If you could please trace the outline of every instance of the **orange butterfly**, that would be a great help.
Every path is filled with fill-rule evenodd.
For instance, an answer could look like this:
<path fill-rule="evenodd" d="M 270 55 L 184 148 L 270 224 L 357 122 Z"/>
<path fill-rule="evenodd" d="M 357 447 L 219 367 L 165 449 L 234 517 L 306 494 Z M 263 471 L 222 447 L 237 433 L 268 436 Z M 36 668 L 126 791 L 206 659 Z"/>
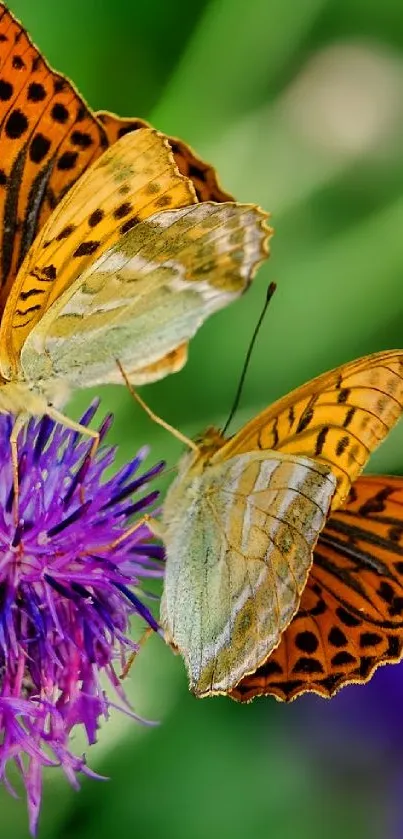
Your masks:
<path fill-rule="evenodd" d="M 0 393 L 0 409 L 39 415 L 64 404 L 70 389 L 122 381 L 114 360 L 119 357 L 134 384 L 154 381 L 180 369 L 186 363 L 188 342 L 208 316 L 246 291 L 260 262 L 267 258 L 270 230 L 264 222 L 268 215 L 253 205 L 238 204 L 218 186 L 215 173 L 183 143 L 159 133 L 140 120 L 122 120 L 109 113 L 92 114 L 67 79 L 53 72 L 34 46 L 23 28 L 0 2 L 0 311 L 4 309 L 0 333 L 0 373 L 8 394 Z"/>
<path fill-rule="evenodd" d="M 269 692 L 288 700 L 310 689 L 328 697 L 344 683 L 367 680 L 379 662 L 400 660 L 402 648 L 403 582 L 403 479 L 358 478 L 369 456 L 403 413 L 403 351 L 387 351 L 352 361 L 303 385 L 259 414 L 228 440 L 212 428 L 191 445 L 195 451 L 185 456 L 164 503 L 161 535 L 165 542 L 167 557 L 161 620 L 167 642 L 184 657 L 192 691 L 199 697 L 223 693 L 243 702 Z"/>

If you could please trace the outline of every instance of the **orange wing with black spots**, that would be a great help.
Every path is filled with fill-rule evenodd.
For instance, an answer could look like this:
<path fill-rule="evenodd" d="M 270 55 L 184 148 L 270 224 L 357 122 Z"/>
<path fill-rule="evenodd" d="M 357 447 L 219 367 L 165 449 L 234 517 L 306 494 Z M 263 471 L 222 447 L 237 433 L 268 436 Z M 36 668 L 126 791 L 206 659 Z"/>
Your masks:
<path fill-rule="evenodd" d="M 362 476 L 353 486 L 346 506 L 333 515 L 319 538 L 314 554 L 314 561 L 298 612 L 282 636 L 279 646 L 256 672 L 242 680 L 231 695 L 240 702 L 250 701 L 254 696 L 271 694 L 282 700 L 291 700 L 306 692 L 314 692 L 325 697 L 331 697 L 344 685 L 367 682 L 379 665 L 401 661 L 403 654 L 403 478 Z"/>
<path fill-rule="evenodd" d="M 1 300 L 3 305 L 17 270 L 38 231 L 43 225 L 58 202 L 87 168 L 107 147 L 107 138 L 102 126 L 67 79 L 52 70 L 33 44 L 23 28 L 0 2 L 0 262 Z"/>
<path fill-rule="evenodd" d="M 295 390 L 269 407 L 245 426 L 218 451 L 213 459 L 220 460 L 256 449 L 270 449 L 313 458 L 330 467 L 337 478 L 337 489 L 332 502 L 332 510 L 337 509 L 347 498 L 350 488 L 365 466 L 370 454 L 379 444 L 402 415 L 403 407 L 403 351 L 386 351 L 361 358 L 322 375 Z"/>
<path fill-rule="evenodd" d="M 215 169 L 198 157 L 192 149 L 184 142 L 176 138 L 167 137 L 180 172 L 191 180 L 195 189 L 198 200 L 203 201 L 225 202 L 233 200 L 233 196 L 222 189 L 218 182 Z M 121 118 L 108 112 L 98 112 L 97 116 L 102 123 L 108 138 L 108 142 L 112 144 L 123 135 L 141 127 L 149 127 L 144 120 Z"/>
<path fill-rule="evenodd" d="M 34 45 L 25 30 L 4 5 L 0 2 L 0 312 L 3 308 L 17 272 L 34 239 L 60 201 L 91 164 L 124 134 L 149 125 L 141 119 L 122 119 L 106 112 L 93 113 L 68 79 L 51 68 Z M 178 140 L 169 140 L 179 170 L 192 181 L 199 200 L 228 201 L 232 197 L 219 187 L 213 168 L 198 158 L 187 145 Z"/>
<path fill-rule="evenodd" d="M 0 330 L 1 360 L 2 371 L 9 376 L 18 372 L 20 353 L 26 338 L 48 309 L 61 295 L 86 269 L 114 246 L 118 246 L 133 227 L 163 209 L 183 208 L 197 202 L 192 182 L 179 173 L 167 139 L 153 129 L 144 128 L 120 139 L 85 173 L 60 203 L 36 238 L 15 280 L 6 304 Z M 119 255 L 115 255 L 115 272 L 119 261 Z"/>

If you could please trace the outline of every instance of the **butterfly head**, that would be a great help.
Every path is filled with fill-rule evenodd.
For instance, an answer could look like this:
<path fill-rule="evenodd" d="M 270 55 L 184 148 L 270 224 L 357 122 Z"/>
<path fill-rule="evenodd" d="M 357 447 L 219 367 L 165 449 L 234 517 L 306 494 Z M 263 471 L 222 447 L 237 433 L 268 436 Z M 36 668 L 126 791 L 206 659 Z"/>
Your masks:
<path fill-rule="evenodd" d="M 186 476 L 191 476 L 192 479 L 202 474 L 208 465 L 211 458 L 217 450 L 221 448 L 226 441 L 220 431 L 213 427 L 209 427 L 192 441 L 192 448 L 183 455 L 179 462 L 176 482 L 179 486 Z"/>
<path fill-rule="evenodd" d="M 197 436 L 194 441 L 199 449 L 199 453 L 198 457 L 201 457 L 206 462 L 217 450 L 223 446 L 226 441 L 220 430 L 214 427 L 210 427 L 198 435 Z"/>

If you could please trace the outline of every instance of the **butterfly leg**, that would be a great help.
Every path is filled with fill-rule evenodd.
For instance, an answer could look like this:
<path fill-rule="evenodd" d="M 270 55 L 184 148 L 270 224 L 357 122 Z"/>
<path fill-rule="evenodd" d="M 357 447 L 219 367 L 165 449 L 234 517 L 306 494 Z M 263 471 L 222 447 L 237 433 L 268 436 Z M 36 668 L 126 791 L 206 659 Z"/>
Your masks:
<path fill-rule="evenodd" d="M 130 671 L 141 648 L 145 643 L 153 632 L 153 628 L 147 627 L 138 642 L 137 649 L 134 650 L 129 657 L 121 673 L 119 678 L 122 679 L 126 678 Z"/>
<path fill-rule="evenodd" d="M 99 441 L 100 437 L 99 432 L 86 426 L 77 423 L 54 408 L 52 407 L 48 409 L 48 416 L 52 419 L 70 429 L 86 436 L 92 438 L 93 442 L 88 456 L 92 459 L 94 458 L 99 445 Z M 81 503 L 85 502 L 83 487 L 80 491 L 81 499 Z"/>
<path fill-rule="evenodd" d="M 109 552 L 123 543 L 126 539 L 146 524 L 150 533 L 144 535 L 147 539 L 151 533 L 154 533 L 154 525 L 161 527 L 160 523 L 155 520 L 150 514 L 145 514 L 135 523 L 120 536 L 113 541 L 104 545 L 98 546 L 97 551 L 101 552 L 106 549 Z M 157 621 L 153 617 L 151 612 L 143 605 L 139 612 L 147 621 L 150 626 L 150 630 L 158 634 L 163 638 L 163 632 Z M 137 648 L 129 659 L 122 672 L 121 678 L 127 675 L 136 655 L 139 650 Z M 147 637 L 147 630 L 139 643 L 140 646 Z"/>
<path fill-rule="evenodd" d="M 17 440 L 18 442 L 18 436 L 26 421 L 26 415 L 22 414 L 18 414 L 11 431 L 10 438 L 11 453 L 13 477 L 14 501 L 14 518 L 15 524 L 17 527 L 19 520 L 19 472 L 18 449 Z"/>
<path fill-rule="evenodd" d="M 199 452 L 199 448 L 195 442 L 181 433 L 178 429 L 175 428 L 153 412 L 136 391 L 130 381 L 123 367 L 118 359 L 116 359 L 116 363 L 121 373 L 125 383 L 131 395 L 148 415 L 152 421 L 161 426 L 179 440 L 194 451 Z"/>
<path fill-rule="evenodd" d="M 93 443 L 90 452 L 90 456 L 92 459 L 95 455 L 99 445 L 99 441 L 100 437 L 99 432 L 95 430 L 76 422 L 60 412 L 56 408 L 50 407 L 47 412 L 50 418 L 70 429 L 93 439 Z"/>
<path fill-rule="evenodd" d="M 130 536 L 131 536 L 143 526 L 146 525 L 152 534 L 158 538 L 162 538 L 161 534 L 162 532 L 162 524 L 152 516 L 148 514 L 144 514 L 142 517 L 123 533 L 123 534 L 113 541 L 99 547 L 99 551 L 113 549 L 123 542 Z"/>

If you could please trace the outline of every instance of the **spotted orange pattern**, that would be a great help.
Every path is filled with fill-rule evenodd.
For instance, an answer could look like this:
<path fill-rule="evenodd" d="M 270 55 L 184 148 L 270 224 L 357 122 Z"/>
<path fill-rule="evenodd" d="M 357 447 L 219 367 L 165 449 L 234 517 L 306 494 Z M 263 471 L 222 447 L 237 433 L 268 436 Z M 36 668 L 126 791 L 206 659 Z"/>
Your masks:
<path fill-rule="evenodd" d="M 0 3 L 0 297 L 0 311 L 3 307 L 19 267 L 34 239 L 58 203 L 93 162 L 122 135 L 147 125 L 142 119 L 122 119 L 106 112 L 93 113 L 68 79 L 53 70 L 32 42 L 25 30 L 4 5 Z M 219 187 L 213 168 L 199 159 L 186 144 L 178 140 L 171 140 L 172 148 L 178 168 L 192 180 L 200 200 L 225 201 L 231 197 Z"/>

